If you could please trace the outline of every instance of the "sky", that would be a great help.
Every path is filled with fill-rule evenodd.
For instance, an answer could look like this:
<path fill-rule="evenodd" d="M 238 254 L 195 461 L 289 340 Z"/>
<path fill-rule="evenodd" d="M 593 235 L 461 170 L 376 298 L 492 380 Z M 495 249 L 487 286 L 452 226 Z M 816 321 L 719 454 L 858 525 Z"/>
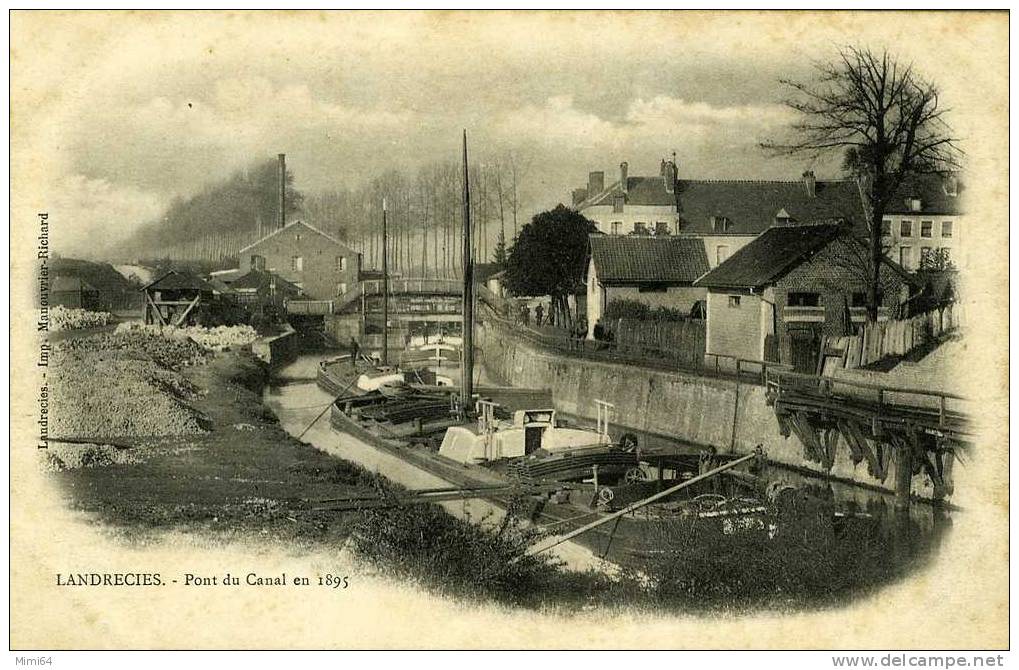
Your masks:
<path fill-rule="evenodd" d="M 388 169 L 412 170 L 433 161 L 458 160 L 460 131 L 467 128 L 474 157 L 479 161 L 509 150 L 528 157 L 531 165 L 524 184 L 525 208 L 531 212 L 570 200 L 570 189 L 585 185 L 589 171 L 604 170 L 610 183 L 625 159 L 632 175 L 657 174 L 660 160 L 676 151 L 681 179 L 795 179 L 809 167 L 821 178 L 834 176 L 837 162 L 769 157 L 758 146 L 762 140 L 781 136 L 796 117 L 784 104 L 780 78 L 810 79 L 814 62 L 831 56 L 840 45 L 861 43 L 861 26 L 871 33 L 868 46 L 900 45 L 906 58 L 923 58 L 938 73 L 951 62 L 951 48 L 935 54 L 914 40 L 895 40 L 925 27 L 831 13 L 822 21 L 807 13 L 762 17 L 756 14 L 644 13 L 473 14 L 469 13 L 173 13 L 16 16 L 12 24 L 12 95 L 32 102 L 12 115 L 12 134 L 46 156 L 38 182 L 42 205 L 66 222 L 57 247 L 100 249 L 156 218 L 175 197 L 184 197 L 246 165 L 285 153 L 299 189 L 309 192 L 359 184 Z"/>

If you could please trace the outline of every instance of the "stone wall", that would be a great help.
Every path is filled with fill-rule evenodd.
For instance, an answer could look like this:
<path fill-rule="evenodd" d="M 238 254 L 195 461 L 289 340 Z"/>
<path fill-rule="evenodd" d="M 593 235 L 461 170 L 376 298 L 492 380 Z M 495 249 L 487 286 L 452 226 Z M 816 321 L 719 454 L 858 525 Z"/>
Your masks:
<path fill-rule="evenodd" d="M 260 338 L 251 344 L 252 351 L 258 358 L 272 367 L 288 362 L 296 356 L 300 348 L 299 334 L 293 330 L 289 330 L 277 336 Z"/>
<path fill-rule="evenodd" d="M 673 437 L 679 441 L 713 447 L 721 453 L 747 453 L 760 444 L 771 461 L 791 468 L 825 474 L 818 464 L 804 459 L 802 445 L 795 436 L 782 437 L 772 406 L 767 405 L 764 386 L 728 379 L 707 377 L 569 357 L 542 348 L 513 335 L 511 327 L 489 321 L 477 329 L 485 367 L 508 384 L 533 388 L 551 388 L 557 408 L 566 413 L 593 420 L 597 413 L 595 399 L 615 404 L 612 421 L 619 426 Z M 894 486 L 894 470 L 883 483 L 868 474 L 865 462 L 854 466 L 845 447 L 840 445 L 831 475 L 891 492 Z M 932 491 L 925 477 L 915 477 L 914 494 L 929 497 Z"/>

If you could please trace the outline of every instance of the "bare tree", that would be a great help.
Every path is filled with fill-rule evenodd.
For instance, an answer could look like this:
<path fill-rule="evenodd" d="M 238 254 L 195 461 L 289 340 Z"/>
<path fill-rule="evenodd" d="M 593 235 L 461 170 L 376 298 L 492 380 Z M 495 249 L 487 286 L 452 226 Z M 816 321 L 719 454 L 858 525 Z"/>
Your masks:
<path fill-rule="evenodd" d="M 792 91 L 785 103 L 801 117 L 791 128 L 793 139 L 786 141 L 769 141 L 762 144 L 765 149 L 778 154 L 818 157 L 836 152 L 842 154 L 846 166 L 859 178 L 867 209 L 870 256 L 867 265 L 867 312 L 869 320 L 876 321 L 880 302 L 881 228 L 885 212 L 903 183 L 912 176 L 945 172 L 958 168 L 960 152 L 944 118 L 946 110 L 940 106 L 939 93 L 935 85 L 914 71 L 912 65 L 903 65 L 885 51 L 879 54 L 864 48 L 846 47 L 833 62 L 816 64 L 816 78 L 810 82 L 780 81 Z"/>

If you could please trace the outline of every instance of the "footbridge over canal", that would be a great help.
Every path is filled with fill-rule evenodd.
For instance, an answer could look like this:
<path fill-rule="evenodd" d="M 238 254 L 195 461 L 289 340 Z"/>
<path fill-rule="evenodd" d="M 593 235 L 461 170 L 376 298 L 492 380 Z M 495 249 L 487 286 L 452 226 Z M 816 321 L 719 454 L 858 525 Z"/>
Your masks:
<path fill-rule="evenodd" d="M 384 290 L 388 296 L 388 313 L 391 330 L 411 332 L 425 330 L 432 333 L 438 330 L 449 333 L 458 332 L 462 316 L 463 281 L 458 279 L 412 278 L 393 278 L 384 286 L 383 280 L 365 280 L 333 300 L 289 300 L 286 304 L 287 314 L 298 317 L 322 317 L 346 324 L 345 333 L 365 335 L 381 333 Z M 481 284 L 476 284 L 475 291 L 477 303 L 482 308 L 476 312 L 480 319 L 489 311 L 503 312 L 505 300 Z"/>

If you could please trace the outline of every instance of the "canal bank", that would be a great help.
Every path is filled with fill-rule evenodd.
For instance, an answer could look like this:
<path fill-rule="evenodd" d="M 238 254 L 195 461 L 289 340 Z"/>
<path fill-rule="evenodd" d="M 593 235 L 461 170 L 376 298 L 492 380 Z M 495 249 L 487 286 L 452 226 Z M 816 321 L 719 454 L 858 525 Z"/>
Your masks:
<path fill-rule="evenodd" d="M 853 464 L 849 449 L 837 447 L 831 471 L 804 457 L 804 445 L 794 436 L 783 436 L 773 408 L 768 404 L 764 385 L 729 378 L 700 376 L 690 373 L 652 369 L 570 356 L 545 349 L 518 336 L 509 326 L 487 319 L 478 329 L 478 345 L 482 352 L 481 359 L 489 373 L 509 385 L 551 389 L 558 409 L 579 419 L 593 421 L 597 415 L 596 400 L 608 401 L 615 406 L 613 422 L 619 431 L 631 431 L 650 436 L 668 436 L 695 449 L 711 448 L 720 453 L 749 453 L 760 444 L 771 462 L 798 472 L 828 477 L 889 493 L 894 492 L 894 474 L 883 481 L 869 474 L 866 463 Z M 935 492 L 927 476 L 916 476 L 912 482 L 913 496 L 930 500 Z"/>

